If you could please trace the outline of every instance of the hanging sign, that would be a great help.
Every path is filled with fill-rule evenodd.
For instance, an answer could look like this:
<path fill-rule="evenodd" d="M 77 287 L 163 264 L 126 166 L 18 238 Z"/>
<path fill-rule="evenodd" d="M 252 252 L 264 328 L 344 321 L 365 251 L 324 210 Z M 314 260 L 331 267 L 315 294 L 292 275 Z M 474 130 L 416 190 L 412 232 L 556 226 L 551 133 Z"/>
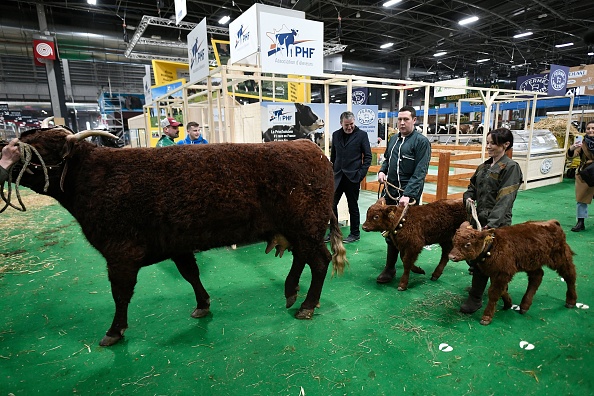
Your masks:
<path fill-rule="evenodd" d="M 208 76 L 209 72 L 208 41 L 207 33 L 206 18 L 203 18 L 201 22 L 187 35 L 188 43 L 188 57 L 190 73 L 189 82 L 193 84 L 204 79 Z"/>
<path fill-rule="evenodd" d="M 553 96 L 561 96 L 565 95 L 567 84 L 569 77 L 569 67 L 551 64 L 551 69 L 549 75 L 548 95 Z"/>

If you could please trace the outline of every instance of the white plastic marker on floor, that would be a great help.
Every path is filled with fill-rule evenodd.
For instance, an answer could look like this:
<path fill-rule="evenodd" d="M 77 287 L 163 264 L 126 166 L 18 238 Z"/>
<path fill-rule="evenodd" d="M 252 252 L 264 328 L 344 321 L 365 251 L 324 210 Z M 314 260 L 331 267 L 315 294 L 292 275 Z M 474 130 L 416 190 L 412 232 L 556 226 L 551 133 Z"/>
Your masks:
<path fill-rule="evenodd" d="M 580 309 L 589 309 L 589 306 L 585 304 L 581 303 L 576 303 L 576 307 Z"/>
<path fill-rule="evenodd" d="M 439 346 L 439 350 L 443 352 L 450 352 L 454 349 L 451 346 L 446 343 L 441 343 Z"/>
<path fill-rule="evenodd" d="M 521 341 L 519 345 L 520 347 L 521 348 L 527 350 L 531 350 L 535 348 L 535 346 L 526 341 Z"/>
<path fill-rule="evenodd" d="M 513 304 L 511 308 L 512 309 L 518 311 L 520 310 L 520 306 L 518 305 Z"/>

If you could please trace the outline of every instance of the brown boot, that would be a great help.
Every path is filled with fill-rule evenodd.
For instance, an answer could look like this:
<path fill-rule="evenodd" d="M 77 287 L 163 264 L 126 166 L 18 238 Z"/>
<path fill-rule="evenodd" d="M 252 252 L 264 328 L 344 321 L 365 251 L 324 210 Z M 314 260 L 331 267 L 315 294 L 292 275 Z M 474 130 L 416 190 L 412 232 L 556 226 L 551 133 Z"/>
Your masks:
<path fill-rule="evenodd" d="M 474 313 L 482 307 L 482 297 L 488 281 L 489 277 L 484 274 L 478 267 L 475 267 L 473 272 L 472 279 L 471 288 L 469 291 L 469 295 L 467 299 L 460 307 L 460 312 L 465 313 Z"/>
<path fill-rule="evenodd" d="M 381 284 L 390 283 L 394 278 L 396 274 L 396 270 L 395 267 L 399 252 L 397 248 L 390 242 L 387 245 L 387 254 L 386 263 L 385 267 L 378 277 L 377 276 L 376 282 Z"/>

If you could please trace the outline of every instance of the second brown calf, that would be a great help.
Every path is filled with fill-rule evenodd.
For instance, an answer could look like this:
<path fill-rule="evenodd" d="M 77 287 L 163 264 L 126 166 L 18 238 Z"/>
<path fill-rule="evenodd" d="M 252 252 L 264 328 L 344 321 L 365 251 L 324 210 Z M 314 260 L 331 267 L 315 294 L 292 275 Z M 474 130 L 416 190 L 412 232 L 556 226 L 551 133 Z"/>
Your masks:
<path fill-rule="evenodd" d="M 501 297 L 504 302 L 503 310 L 511 308 L 512 302 L 507 290 L 508 284 L 517 272 L 526 272 L 528 276 L 528 286 L 520 305 L 520 313 L 526 313 L 532 304 L 533 298 L 542 281 L 544 272 L 542 267 L 546 266 L 556 271 L 565 281 L 567 286 L 565 307 L 571 308 L 575 306 L 577 298 L 575 285 L 576 281 L 576 272 L 572 257 L 573 253 L 566 242 L 566 236 L 556 219 L 543 222 L 530 222 L 494 229 L 481 231 L 471 228 L 468 222 L 462 224 L 454 236 L 454 246 L 449 255 L 450 259 L 454 261 L 468 260 L 475 261 L 480 270 L 492 280 L 488 292 L 488 302 L 480 323 L 487 326 L 492 321 L 497 301 Z"/>
<path fill-rule="evenodd" d="M 387 205 L 384 198 L 380 198 L 376 203 L 368 208 L 366 220 L 362 226 L 364 231 L 392 231 L 392 239 L 399 251 L 404 267 L 404 271 L 398 286 L 398 290 L 403 291 L 407 289 L 411 269 L 415 273 L 426 273 L 414 264 L 425 245 L 440 244 L 442 251 L 441 258 L 430 279 L 436 281 L 441 275 L 448 261 L 448 254 L 452 247 L 452 239 L 457 229 L 468 218 L 462 199 L 454 200 L 441 200 L 429 204 L 416 206 L 409 206 L 401 228 L 399 224 L 404 207 L 396 205 Z"/>

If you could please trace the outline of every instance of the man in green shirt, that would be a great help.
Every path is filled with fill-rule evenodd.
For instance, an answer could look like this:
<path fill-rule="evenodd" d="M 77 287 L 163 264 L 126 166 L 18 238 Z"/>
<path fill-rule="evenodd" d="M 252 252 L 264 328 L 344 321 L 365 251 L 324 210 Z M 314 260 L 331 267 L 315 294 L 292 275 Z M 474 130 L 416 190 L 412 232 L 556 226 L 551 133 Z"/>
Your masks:
<path fill-rule="evenodd" d="M 179 128 L 182 124 L 178 122 L 172 117 L 167 117 L 161 121 L 161 126 L 163 129 L 163 134 L 157 143 L 156 147 L 164 147 L 168 146 L 175 145 L 174 139 L 178 138 L 179 134 Z"/>

